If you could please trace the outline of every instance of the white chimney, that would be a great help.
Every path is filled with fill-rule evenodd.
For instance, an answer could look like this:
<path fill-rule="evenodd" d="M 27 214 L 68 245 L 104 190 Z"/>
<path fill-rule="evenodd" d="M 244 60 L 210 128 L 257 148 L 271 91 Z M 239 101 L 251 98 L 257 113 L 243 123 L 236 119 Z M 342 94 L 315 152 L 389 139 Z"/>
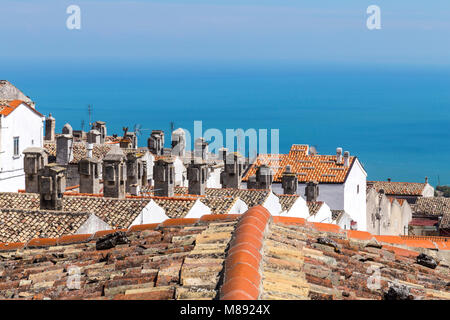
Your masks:
<path fill-rule="evenodd" d="M 92 158 L 92 157 L 93 144 L 92 143 L 88 143 L 87 146 L 87 156 L 88 158 Z"/>
<path fill-rule="evenodd" d="M 349 151 L 345 151 L 344 154 L 344 167 L 349 167 L 350 161 L 350 155 Z"/>
<path fill-rule="evenodd" d="M 342 148 L 340 147 L 339 146 L 336 150 L 337 159 L 336 162 L 338 163 L 342 163 Z"/>

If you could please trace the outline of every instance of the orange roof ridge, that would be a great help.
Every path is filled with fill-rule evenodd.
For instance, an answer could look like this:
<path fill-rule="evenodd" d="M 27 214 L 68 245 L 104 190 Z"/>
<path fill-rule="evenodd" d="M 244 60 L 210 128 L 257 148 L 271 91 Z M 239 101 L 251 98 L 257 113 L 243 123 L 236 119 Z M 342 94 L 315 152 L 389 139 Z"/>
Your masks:
<path fill-rule="evenodd" d="M 220 298 L 223 300 L 255 300 L 259 298 L 260 293 L 261 277 L 259 270 L 262 259 L 260 251 L 262 247 L 264 238 L 264 232 L 271 216 L 268 210 L 261 206 L 256 206 L 251 208 L 245 213 L 242 216 L 236 227 L 229 251 L 225 260 L 225 266 L 224 281 L 220 291 Z"/>

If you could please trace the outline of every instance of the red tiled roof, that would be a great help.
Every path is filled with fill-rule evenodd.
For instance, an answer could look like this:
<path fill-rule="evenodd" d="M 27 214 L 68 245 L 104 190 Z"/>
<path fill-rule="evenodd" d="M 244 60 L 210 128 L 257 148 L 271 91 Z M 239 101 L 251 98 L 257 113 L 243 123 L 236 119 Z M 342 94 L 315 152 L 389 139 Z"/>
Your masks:
<path fill-rule="evenodd" d="M 13 112 L 16 108 L 22 104 L 26 106 L 35 113 L 40 116 L 43 117 L 43 115 L 34 108 L 25 102 L 21 100 L 14 100 L 12 101 L 1 102 L 0 105 L 0 114 L 6 117 L 7 116 Z"/>
<path fill-rule="evenodd" d="M 350 156 L 349 166 L 345 167 L 343 162 L 337 163 L 337 155 L 313 155 L 309 154 L 309 149 L 307 145 L 293 145 L 290 150 L 289 154 L 276 154 L 278 155 L 263 154 L 259 155 L 256 160 L 252 165 L 243 178 L 243 181 L 248 181 L 249 177 L 255 175 L 258 167 L 264 164 L 269 166 L 272 170 L 274 174 L 274 182 L 281 182 L 282 174 L 286 169 L 287 164 L 291 166 L 291 171 L 297 174 L 298 181 L 302 183 L 313 181 L 317 181 L 320 183 L 344 183 L 351 168 L 355 161 L 356 157 Z"/>
<path fill-rule="evenodd" d="M 399 182 L 387 181 L 367 181 L 368 188 L 372 187 L 378 192 L 383 189 L 386 195 L 412 196 L 421 196 L 426 185 L 426 183 Z"/>
<path fill-rule="evenodd" d="M 105 250 L 97 250 L 92 243 L 97 238 L 118 230 L 99 231 L 94 235 L 74 235 L 57 238 L 33 239 L 27 243 L 0 243 L 0 250 L 5 251 L 0 262 L 0 296 L 8 298 L 43 298 L 48 295 L 53 299 L 75 298 L 112 299 L 178 299 L 215 298 L 239 300 L 271 299 L 381 299 L 389 284 L 400 280 L 410 289 L 410 294 L 419 299 L 448 299 L 448 264 L 439 262 L 438 268 L 428 268 L 418 264 L 415 257 L 429 249 L 450 250 L 445 237 L 418 237 L 374 236 L 367 232 L 341 230 L 337 225 L 308 222 L 301 218 L 273 217 L 262 205 L 249 209 L 244 215 L 208 215 L 198 219 L 170 219 L 160 224 L 140 225 L 124 230 L 130 238 L 130 243 Z M 63 288 L 68 274 L 61 266 L 72 264 L 82 267 L 82 289 L 71 291 Z M 366 287 L 370 276 L 366 269 L 373 264 L 381 267 L 381 285 L 378 290 Z M 20 280 L 31 285 L 17 286 Z M 223 284 L 218 280 L 223 269 Z"/>
<path fill-rule="evenodd" d="M 433 219 L 419 218 L 414 218 L 410 221 L 409 225 L 414 226 L 433 226 L 439 223 L 438 222 L 438 221 Z"/>

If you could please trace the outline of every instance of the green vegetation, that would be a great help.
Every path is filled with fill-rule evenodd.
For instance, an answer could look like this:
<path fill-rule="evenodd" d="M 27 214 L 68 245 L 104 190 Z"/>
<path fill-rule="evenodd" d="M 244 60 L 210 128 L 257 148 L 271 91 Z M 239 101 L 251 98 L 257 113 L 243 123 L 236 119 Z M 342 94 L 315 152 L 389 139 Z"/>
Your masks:
<path fill-rule="evenodd" d="M 436 186 L 435 191 L 435 196 L 438 195 L 440 195 L 440 193 L 444 193 L 441 195 L 448 198 L 450 198 L 450 186 Z M 436 192 L 439 191 L 440 191 L 439 194 Z"/>

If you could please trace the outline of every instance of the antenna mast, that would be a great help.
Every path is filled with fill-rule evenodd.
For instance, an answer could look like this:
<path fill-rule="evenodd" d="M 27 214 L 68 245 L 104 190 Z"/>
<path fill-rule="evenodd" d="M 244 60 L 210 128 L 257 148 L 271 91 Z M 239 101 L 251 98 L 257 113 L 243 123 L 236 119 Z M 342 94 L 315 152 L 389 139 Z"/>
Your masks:
<path fill-rule="evenodd" d="M 89 127 L 93 126 L 92 125 L 92 111 L 93 109 L 91 105 L 89 103 L 88 107 L 89 121 Z"/>

